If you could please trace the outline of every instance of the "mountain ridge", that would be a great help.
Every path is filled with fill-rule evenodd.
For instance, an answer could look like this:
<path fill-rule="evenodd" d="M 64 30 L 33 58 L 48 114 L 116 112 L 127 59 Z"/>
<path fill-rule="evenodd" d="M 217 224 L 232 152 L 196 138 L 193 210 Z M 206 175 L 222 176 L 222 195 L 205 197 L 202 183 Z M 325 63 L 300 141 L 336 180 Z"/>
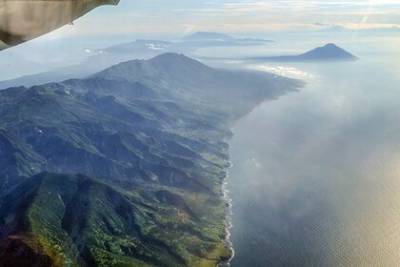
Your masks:
<path fill-rule="evenodd" d="M 183 55 L 167 54 L 148 60 L 135 60 L 119 64 L 84 79 L 74 79 L 30 87 L 16 87 L 0 91 L 0 201 L 0 247 L 0 263 L 23 264 L 14 253 L 19 250 L 31 256 L 39 266 L 182 266 L 214 266 L 230 257 L 232 252 L 225 241 L 226 235 L 225 214 L 226 204 L 223 198 L 222 187 L 229 162 L 227 141 L 232 134 L 229 129 L 234 121 L 248 113 L 262 101 L 276 98 L 301 86 L 299 82 L 270 74 L 214 69 Z"/>

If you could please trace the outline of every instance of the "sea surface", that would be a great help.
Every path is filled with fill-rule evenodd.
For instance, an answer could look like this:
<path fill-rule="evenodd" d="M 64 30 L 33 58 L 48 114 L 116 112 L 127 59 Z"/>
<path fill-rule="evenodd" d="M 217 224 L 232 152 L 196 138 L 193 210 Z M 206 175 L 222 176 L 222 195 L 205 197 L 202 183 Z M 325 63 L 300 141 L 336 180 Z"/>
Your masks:
<path fill-rule="evenodd" d="M 243 67 L 255 68 L 305 80 L 307 85 L 298 92 L 289 94 L 276 100 L 265 102 L 235 125 L 231 149 L 232 166 L 228 182 L 233 208 L 231 237 L 235 251 L 232 267 L 300 266 L 399 266 L 400 262 L 400 62 L 400 38 L 388 33 L 376 34 L 341 34 L 337 36 L 321 33 L 302 36 L 294 35 L 267 48 L 260 53 L 285 53 L 291 49 L 310 48 L 333 41 L 361 58 L 356 62 L 306 63 L 289 64 L 260 62 L 235 62 Z M 246 52 L 255 54 L 254 50 Z"/>

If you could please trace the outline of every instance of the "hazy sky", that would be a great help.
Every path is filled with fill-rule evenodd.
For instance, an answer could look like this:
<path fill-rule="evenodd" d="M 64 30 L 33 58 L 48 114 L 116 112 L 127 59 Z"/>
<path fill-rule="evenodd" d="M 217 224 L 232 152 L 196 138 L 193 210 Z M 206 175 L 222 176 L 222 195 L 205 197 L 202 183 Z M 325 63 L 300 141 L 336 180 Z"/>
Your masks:
<path fill-rule="evenodd" d="M 120 0 L 120 4 L 116 7 L 112 6 L 105 6 L 97 8 L 85 16 L 74 21 L 74 25 L 68 25 L 25 44 L 3 51 L 0 55 L 1 79 L 22 75 L 21 64 L 16 58 L 21 58 L 24 62 L 28 60 L 37 72 L 45 70 L 56 64 L 70 64 L 81 61 L 82 56 L 86 56 L 85 49 L 103 48 L 113 44 L 131 41 L 137 38 L 149 38 L 164 39 L 168 37 L 174 38 L 196 31 L 213 31 L 235 33 L 239 36 L 253 36 L 266 37 L 270 31 L 287 31 L 310 30 L 340 26 L 351 28 L 375 28 L 400 27 L 400 0 L 241 0 Z M 12 67 L 10 62 L 16 62 Z M 28 73 L 32 72 L 29 67 Z M 41 62 L 40 66 L 36 62 Z"/>
<path fill-rule="evenodd" d="M 351 28 L 394 27 L 400 26 L 400 0 L 325 0 L 321 1 L 315 0 L 210 0 L 203 1 L 194 0 L 121 0 L 119 7 L 101 7 L 86 17 L 79 20 L 79 29 L 70 30 L 70 33 L 90 33 L 95 34 L 100 32 L 121 33 L 179 33 L 203 30 L 234 32 L 263 32 L 281 30 L 287 30 L 310 29 L 338 25 Z M 96 22 L 96 28 L 92 25 Z"/>

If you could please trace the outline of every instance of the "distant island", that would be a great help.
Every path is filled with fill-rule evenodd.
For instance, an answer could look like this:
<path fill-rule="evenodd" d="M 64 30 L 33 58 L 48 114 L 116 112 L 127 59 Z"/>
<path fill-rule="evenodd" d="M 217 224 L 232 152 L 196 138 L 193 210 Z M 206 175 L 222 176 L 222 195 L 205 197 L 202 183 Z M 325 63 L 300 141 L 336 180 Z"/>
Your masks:
<path fill-rule="evenodd" d="M 284 62 L 294 62 L 317 61 L 353 61 L 358 59 L 357 57 L 343 49 L 332 43 L 329 43 L 324 46 L 313 49 L 305 53 L 297 55 L 276 56 L 262 57 L 255 57 L 250 59 L 257 60 L 269 61 Z"/>
<path fill-rule="evenodd" d="M 258 38 L 253 38 L 247 37 L 241 38 L 237 38 L 233 36 L 224 33 L 212 32 L 197 32 L 193 33 L 183 37 L 182 40 L 184 42 L 216 42 L 229 43 L 235 45 L 242 45 L 249 44 L 254 45 L 273 42 L 274 41 L 266 39 Z"/>

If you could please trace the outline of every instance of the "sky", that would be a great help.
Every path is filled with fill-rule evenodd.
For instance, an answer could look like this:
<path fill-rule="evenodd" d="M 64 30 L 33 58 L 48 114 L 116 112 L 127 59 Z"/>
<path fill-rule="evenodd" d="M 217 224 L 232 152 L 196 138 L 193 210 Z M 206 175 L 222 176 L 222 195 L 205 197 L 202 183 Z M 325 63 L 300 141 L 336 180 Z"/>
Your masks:
<path fill-rule="evenodd" d="M 27 68 L 26 73 L 21 70 L 21 66 L 32 65 L 37 73 L 42 71 L 59 66 L 75 64 L 81 61 L 86 55 L 85 51 L 107 47 L 116 44 L 131 41 L 138 38 L 171 39 L 178 38 L 196 31 L 211 31 L 229 33 L 237 36 L 269 38 L 272 32 L 279 34 L 287 32 L 294 32 L 337 29 L 343 27 L 351 29 L 390 28 L 396 27 L 400 29 L 400 0 L 245 0 L 121 0 L 117 6 L 102 6 L 93 10 L 83 17 L 76 19 L 72 25 L 68 25 L 34 40 L 1 52 L 0 57 L 0 79 L 6 79 L 32 72 L 31 67 Z M 24 62 L 29 60 L 29 64 L 20 64 L 18 58 Z M 16 62 L 12 66 L 10 62 Z M 43 55 L 47 55 L 44 60 Z"/>
<path fill-rule="evenodd" d="M 195 0 L 122 0 L 117 7 L 103 7 L 99 8 L 87 16 L 76 21 L 81 25 L 79 29 L 64 31 L 64 34 L 96 34 L 108 32 L 116 34 L 125 33 L 154 33 L 158 34 L 185 33 L 197 31 L 221 31 L 235 33 L 241 32 L 254 33 L 288 30 L 312 30 L 324 27 L 335 27 L 339 26 L 353 29 L 376 28 L 385 28 L 400 27 L 400 0 L 325 0 L 321 1 L 315 0 L 208 0 L 205 1 Z"/>

